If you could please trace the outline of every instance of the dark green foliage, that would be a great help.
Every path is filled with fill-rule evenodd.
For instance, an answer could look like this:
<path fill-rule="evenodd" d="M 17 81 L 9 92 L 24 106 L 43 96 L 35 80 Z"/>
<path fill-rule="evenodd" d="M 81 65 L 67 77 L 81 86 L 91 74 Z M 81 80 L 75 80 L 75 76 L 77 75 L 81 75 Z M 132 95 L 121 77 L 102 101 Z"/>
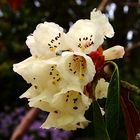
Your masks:
<path fill-rule="evenodd" d="M 119 120 L 120 104 L 120 86 L 119 73 L 117 65 L 113 62 L 108 62 L 111 63 L 114 67 L 114 71 L 111 78 L 108 90 L 107 101 L 106 100 L 105 116 L 107 129 L 111 140 L 115 140 L 116 139 L 119 126 Z"/>

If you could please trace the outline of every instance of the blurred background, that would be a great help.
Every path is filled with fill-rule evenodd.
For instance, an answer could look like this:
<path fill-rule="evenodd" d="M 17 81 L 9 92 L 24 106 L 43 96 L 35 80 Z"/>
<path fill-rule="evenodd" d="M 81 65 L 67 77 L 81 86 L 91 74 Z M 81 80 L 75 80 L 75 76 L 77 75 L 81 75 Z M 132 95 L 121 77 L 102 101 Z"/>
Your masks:
<path fill-rule="evenodd" d="M 29 86 L 18 74 L 14 73 L 12 69 L 12 65 L 21 61 L 25 59 L 30 56 L 30 52 L 25 43 L 27 36 L 35 30 L 37 24 L 46 21 L 50 22 L 54 22 L 60 25 L 67 31 L 74 22 L 79 19 L 89 18 L 90 12 L 92 9 L 97 7 L 103 11 L 108 17 L 115 30 L 115 34 L 114 38 L 105 40 L 105 48 L 108 48 L 118 44 L 125 47 L 126 53 L 124 59 L 118 60 L 116 62 L 119 66 L 121 79 L 129 82 L 134 84 L 140 88 L 140 0 L 74 0 L 17 0 L 0 0 L 0 140 L 9 140 L 14 130 L 29 109 L 28 105 L 26 100 L 20 100 L 19 97 L 22 93 L 26 91 Z M 48 140 L 85 140 L 90 137 L 90 133 L 87 133 L 86 130 L 79 130 L 76 132 L 69 132 L 53 129 L 47 130 L 43 130 L 39 128 L 42 123 L 45 119 L 47 114 L 42 111 L 36 118 L 30 126 L 27 132 L 26 131 L 21 140 L 37 140 L 41 139 Z M 137 95 L 133 95 L 129 97 L 135 104 L 138 110 L 140 110 L 140 97 Z"/>

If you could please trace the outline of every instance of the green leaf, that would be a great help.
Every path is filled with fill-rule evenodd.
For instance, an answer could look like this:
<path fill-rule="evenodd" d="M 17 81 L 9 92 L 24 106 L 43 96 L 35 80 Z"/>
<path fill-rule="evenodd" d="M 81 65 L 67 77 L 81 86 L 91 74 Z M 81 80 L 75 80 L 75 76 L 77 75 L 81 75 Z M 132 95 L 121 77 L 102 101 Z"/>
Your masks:
<path fill-rule="evenodd" d="M 97 101 L 95 99 L 93 102 L 93 120 L 94 134 L 94 139 L 97 140 L 110 140 L 107 130 L 105 124 L 103 117 L 101 113 L 99 105 Z"/>
<path fill-rule="evenodd" d="M 109 135 L 111 140 L 115 140 L 116 139 L 119 125 L 119 117 L 120 101 L 119 103 L 120 97 L 120 86 L 119 73 L 118 68 L 116 64 L 113 62 L 111 61 L 106 63 L 110 64 L 114 66 L 114 71 L 111 77 L 111 78 L 108 90 L 107 101 L 106 99 L 105 114 L 106 124 L 108 132 Z"/>

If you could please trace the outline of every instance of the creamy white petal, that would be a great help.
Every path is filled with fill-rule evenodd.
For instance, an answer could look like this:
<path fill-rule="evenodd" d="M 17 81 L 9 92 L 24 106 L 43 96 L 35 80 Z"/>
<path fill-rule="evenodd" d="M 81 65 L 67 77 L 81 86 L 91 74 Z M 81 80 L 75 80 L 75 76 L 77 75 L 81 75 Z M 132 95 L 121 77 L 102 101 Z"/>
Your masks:
<path fill-rule="evenodd" d="M 105 55 L 105 60 L 111 60 L 116 59 L 123 58 L 124 54 L 125 54 L 124 47 L 118 45 L 113 47 L 112 47 L 104 51 L 103 52 L 104 57 Z"/>
<path fill-rule="evenodd" d="M 58 92 L 59 90 L 59 84 L 61 80 L 61 77 L 58 71 L 56 69 L 58 60 L 57 62 L 50 60 L 52 59 L 48 60 L 36 59 L 33 57 L 31 57 L 17 64 L 14 64 L 13 67 L 14 71 L 21 75 L 27 82 L 32 84 L 36 90 L 37 89 L 43 90 L 47 88 L 51 92 Z M 56 58 L 59 60 L 59 57 Z"/>
<path fill-rule="evenodd" d="M 96 28 L 97 28 L 100 33 L 101 31 L 104 36 L 105 38 L 105 36 L 109 38 L 112 38 L 114 35 L 114 30 L 111 24 L 110 25 L 108 18 L 104 15 L 106 14 L 102 14 L 101 11 L 94 9 L 93 10 L 91 13 L 90 18 L 93 22 L 94 23 Z"/>
<path fill-rule="evenodd" d="M 96 101 L 98 99 L 106 98 L 107 96 L 109 83 L 104 80 L 106 79 L 102 78 L 100 79 L 99 79 L 95 88 L 95 97 Z"/>
<path fill-rule="evenodd" d="M 55 108 L 56 108 L 63 112 L 63 111 L 68 113 L 75 114 L 83 114 L 89 107 L 92 101 L 90 98 L 83 94 L 83 92 L 72 90 L 74 89 L 63 89 L 60 93 L 56 94 L 55 94 L 53 99 L 52 104 L 54 107 Z"/>
<path fill-rule="evenodd" d="M 47 119 L 43 124 L 41 127 L 47 129 L 51 128 L 52 127 L 53 127 L 66 130 L 76 130 L 78 128 L 84 128 L 88 125 L 89 121 L 85 119 L 85 117 L 83 115 L 79 114 L 74 116 L 73 114 L 68 114 L 64 112 L 58 111 L 56 110 L 55 112 L 51 112 L 47 118 Z"/>
<path fill-rule="evenodd" d="M 72 49 L 75 51 L 82 52 L 86 53 L 87 54 L 91 52 L 92 51 L 96 51 L 97 48 L 103 43 L 104 39 L 104 34 L 99 30 L 97 25 L 93 22 L 90 20 L 87 19 L 83 20 L 79 20 L 74 24 L 72 26 L 67 34 L 69 38 L 73 39 L 73 41 L 71 42 L 75 42 L 75 44 L 73 43 Z"/>
<path fill-rule="evenodd" d="M 36 99 L 37 95 L 35 98 L 28 99 L 29 103 L 28 103 L 30 107 L 33 107 L 38 108 L 42 110 L 47 112 L 51 112 L 51 111 L 55 110 L 55 107 L 54 109 L 51 103 L 52 98 L 50 98 L 47 96 L 48 97 L 46 101 L 40 100 L 39 101 L 37 97 Z"/>
<path fill-rule="evenodd" d="M 62 76 L 65 80 L 68 83 L 72 84 L 78 87 L 79 87 L 80 84 L 82 89 L 86 84 L 87 84 L 92 81 L 94 76 L 96 72 L 95 67 L 90 57 L 84 54 L 85 53 L 76 52 L 72 53 L 74 52 L 64 52 L 63 54 L 62 52 L 61 61 L 59 63 L 57 68 L 59 72 L 60 72 Z"/>
<path fill-rule="evenodd" d="M 63 111 L 72 113 L 73 110 L 73 114 L 78 113 L 85 112 L 85 110 L 87 110 L 92 101 L 90 98 L 83 94 L 83 90 L 79 87 L 73 85 L 66 84 L 62 89 L 60 92 L 53 94 L 48 93 L 47 91 L 43 91 L 42 93 L 37 96 L 30 99 L 29 100 L 29 105 L 32 107 L 36 107 L 42 109 L 42 110 L 47 111 L 48 111 L 48 108 L 46 108 L 46 110 L 44 106 L 41 106 L 44 104 L 39 104 L 42 103 L 48 103 L 51 108 L 54 108 Z"/>
<path fill-rule="evenodd" d="M 49 58 L 56 56 L 56 51 L 60 49 L 64 49 L 68 49 L 64 47 L 66 46 L 62 46 L 62 48 L 61 47 L 61 40 L 63 37 L 63 35 L 65 35 L 62 28 L 58 25 L 54 23 L 50 22 L 46 22 L 38 24 L 35 30 L 32 34 L 27 37 L 26 43 L 29 48 L 32 55 L 36 57 L 48 59 Z"/>
<path fill-rule="evenodd" d="M 66 83 L 67 86 L 68 84 L 64 81 L 63 81 L 62 77 L 58 70 L 57 69 L 57 62 L 60 63 L 59 62 L 59 58 L 61 57 L 57 57 L 57 60 L 56 62 L 55 58 L 47 60 L 43 59 L 37 59 L 33 57 L 31 57 L 17 64 L 14 64 L 14 71 L 21 75 L 27 82 L 32 84 L 32 86 L 19 98 L 21 98 L 25 97 L 30 99 L 29 101 L 30 106 L 32 106 L 37 107 L 37 106 L 42 98 L 46 98 L 45 102 L 51 102 L 54 94 L 60 92 L 62 87 L 64 88 Z"/>
<path fill-rule="evenodd" d="M 22 94 L 19 98 L 32 98 L 38 95 L 40 91 L 38 91 L 38 90 L 33 87 L 35 86 L 31 86 L 27 91 Z"/>

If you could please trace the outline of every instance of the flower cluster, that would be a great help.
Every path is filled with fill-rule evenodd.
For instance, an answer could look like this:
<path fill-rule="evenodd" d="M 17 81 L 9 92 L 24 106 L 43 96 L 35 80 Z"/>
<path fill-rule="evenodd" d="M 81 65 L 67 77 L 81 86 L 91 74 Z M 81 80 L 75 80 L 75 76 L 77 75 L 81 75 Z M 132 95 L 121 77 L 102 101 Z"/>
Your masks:
<path fill-rule="evenodd" d="M 95 9 L 91 12 L 90 19 L 83 19 L 79 20 L 71 27 L 67 33 L 64 33 L 62 28 L 58 25 L 54 23 L 49 22 L 45 22 L 38 25 L 33 33 L 27 37 L 26 43 L 30 50 L 32 56 L 25 60 L 13 66 L 14 71 L 21 75 L 31 86 L 20 98 L 28 97 L 29 105 L 32 107 L 36 107 L 48 112 L 50 112 L 48 117 L 42 126 L 42 127 L 47 129 L 51 127 L 54 127 L 66 130 L 75 130 L 78 128 L 84 128 L 88 125 L 89 121 L 84 117 L 85 112 L 89 107 L 92 101 L 88 92 L 85 88 L 88 83 L 92 82 L 96 73 L 99 68 L 104 62 L 106 60 L 117 59 L 123 57 L 124 53 L 124 49 L 120 46 L 116 46 L 103 52 L 100 48 L 106 37 L 112 38 L 114 34 L 114 31 L 106 16 L 99 11 Z M 96 99 L 104 97 L 107 95 L 107 91 L 108 83 L 104 79 L 100 79 L 97 84 L 95 91 Z"/>

